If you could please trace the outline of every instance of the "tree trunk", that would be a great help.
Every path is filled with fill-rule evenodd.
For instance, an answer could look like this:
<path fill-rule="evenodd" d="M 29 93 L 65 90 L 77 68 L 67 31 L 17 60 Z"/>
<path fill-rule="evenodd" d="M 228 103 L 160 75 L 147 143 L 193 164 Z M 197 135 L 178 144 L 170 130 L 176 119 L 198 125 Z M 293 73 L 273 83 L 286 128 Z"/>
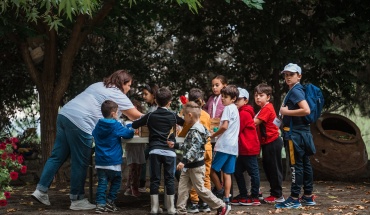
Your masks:
<path fill-rule="evenodd" d="M 56 134 L 56 122 L 58 111 L 59 105 L 55 102 L 53 102 L 53 93 L 49 92 L 39 92 L 40 98 L 40 124 L 41 128 L 42 152 L 42 162 L 44 165 L 46 161 L 50 155 L 52 150 Z"/>
<path fill-rule="evenodd" d="M 68 87 L 72 74 L 72 70 L 74 59 L 87 36 L 95 26 L 101 22 L 106 17 L 113 7 L 115 0 L 106 0 L 93 19 L 85 15 L 77 15 L 69 40 L 61 56 L 57 54 L 61 52 L 57 48 L 58 35 L 56 31 L 48 26 L 44 23 L 40 22 L 35 26 L 40 35 L 46 35 L 44 39 L 45 48 L 45 52 L 43 64 L 43 69 L 38 69 L 32 60 L 28 49 L 28 45 L 25 41 L 20 44 L 20 48 L 24 62 L 31 77 L 36 86 L 39 94 L 40 110 L 41 138 L 42 160 L 44 165 L 51 153 L 56 135 L 56 124 L 59 105 L 62 98 Z M 66 171 L 62 171 L 62 174 L 58 174 L 58 179 L 62 181 L 66 181 Z M 58 70 L 57 65 L 60 65 L 60 71 Z M 67 165 L 63 165 L 63 168 Z"/>

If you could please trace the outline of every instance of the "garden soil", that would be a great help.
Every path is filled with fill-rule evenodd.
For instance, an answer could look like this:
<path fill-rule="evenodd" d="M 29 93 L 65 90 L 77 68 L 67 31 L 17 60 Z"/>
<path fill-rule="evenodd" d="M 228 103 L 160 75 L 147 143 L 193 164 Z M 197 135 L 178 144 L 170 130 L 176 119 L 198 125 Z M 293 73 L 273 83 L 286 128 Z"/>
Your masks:
<path fill-rule="evenodd" d="M 305 215 L 314 214 L 318 215 L 325 214 L 341 214 L 345 215 L 358 214 L 370 214 L 370 180 L 364 180 L 361 182 L 346 182 L 324 181 L 315 181 L 314 188 L 314 193 L 317 197 L 316 199 L 317 205 L 310 207 L 303 207 L 300 209 L 274 209 L 273 204 L 262 204 L 259 206 L 232 206 L 232 211 L 228 214 L 282 214 Z M 30 185 L 15 186 L 12 193 L 7 206 L 0 208 L 0 214 L 9 214 L 14 215 L 18 214 L 37 215 L 41 215 L 56 214 L 60 215 L 95 214 L 94 210 L 88 211 L 73 211 L 69 209 L 70 204 L 69 197 L 69 184 L 63 184 L 56 187 L 54 184 L 49 191 L 49 195 L 51 206 L 45 206 L 33 200 L 30 196 L 35 188 L 36 184 L 28 184 Z M 124 196 L 121 191 L 115 204 L 121 209 L 118 214 L 137 215 L 148 214 L 150 210 L 150 195 L 148 192 L 137 198 L 130 196 Z M 261 181 L 261 189 L 265 198 L 269 193 L 269 186 L 267 181 Z M 283 191 L 286 198 L 289 195 L 290 181 L 284 181 L 283 186 Z M 161 189 L 162 192 L 160 196 L 161 202 L 163 205 L 163 189 Z M 238 194 L 237 187 L 233 186 L 234 194 Z M 216 210 L 211 210 L 213 212 L 204 214 L 215 214 Z M 87 183 L 86 188 L 87 196 L 89 196 Z M 202 215 L 203 213 L 198 213 L 198 215 Z"/>

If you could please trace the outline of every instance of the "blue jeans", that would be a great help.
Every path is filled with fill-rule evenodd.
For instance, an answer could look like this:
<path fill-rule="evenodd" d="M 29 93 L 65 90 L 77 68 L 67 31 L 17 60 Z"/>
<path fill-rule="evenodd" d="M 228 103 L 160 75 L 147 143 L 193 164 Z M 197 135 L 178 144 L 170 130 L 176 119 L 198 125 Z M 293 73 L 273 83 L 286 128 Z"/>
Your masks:
<path fill-rule="evenodd" d="M 302 185 L 303 187 L 304 195 L 311 195 L 313 190 L 313 172 L 312 167 L 310 161 L 309 155 L 312 155 L 311 152 L 307 153 L 307 144 L 309 143 L 313 144 L 312 136 L 311 134 L 309 125 L 299 125 L 291 127 L 292 131 L 290 137 L 293 142 L 293 148 L 290 148 L 289 143 L 287 144 L 289 151 L 294 151 L 294 157 L 295 163 L 291 164 L 293 159 L 290 156 L 290 165 L 292 173 L 291 196 L 294 197 L 299 197 L 301 191 Z M 287 142 L 290 140 L 286 140 Z"/>
<path fill-rule="evenodd" d="M 243 174 L 246 170 L 247 172 L 251 178 L 251 196 L 257 198 L 258 198 L 260 186 L 260 182 L 259 169 L 257 155 L 252 156 L 244 155 L 239 155 L 236 161 L 234 176 L 236 180 L 238 187 L 240 196 L 246 198 L 248 194 L 248 192 L 246 186 L 245 179 Z"/>
<path fill-rule="evenodd" d="M 108 202 L 110 203 L 116 201 L 118 191 L 119 191 L 122 179 L 121 171 L 117 171 L 97 168 L 98 184 L 96 194 L 96 204 L 98 205 L 105 206 L 107 201 Z M 109 181 L 111 183 L 109 191 L 107 196 L 106 197 L 106 192 L 108 185 Z"/>
<path fill-rule="evenodd" d="M 85 133 L 72 123 L 69 119 L 64 116 L 59 114 L 57 118 L 57 130 L 56 137 L 51 155 L 48 159 L 43 169 L 40 180 L 36 188 L 41 191 L 47 192 L 53 180 L 56 173 L 69 156 L 71 157 L 70 200 L 79 200 L 84 198 L 84 188 L 87 171 L 91 157 L 92 139 L 92 135 Z"/>

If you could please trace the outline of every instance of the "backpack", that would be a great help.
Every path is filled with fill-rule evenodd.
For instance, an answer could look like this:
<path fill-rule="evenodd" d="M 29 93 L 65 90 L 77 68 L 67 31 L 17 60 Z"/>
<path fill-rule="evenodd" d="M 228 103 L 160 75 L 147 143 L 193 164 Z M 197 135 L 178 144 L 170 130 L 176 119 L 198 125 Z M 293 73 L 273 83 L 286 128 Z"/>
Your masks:
<path fill-rule="evenodd" d="M 305 116 L 304 117 L 307 123 L 310 124 L 316 122 L 317 120 L 321 115 L 322 110 L 324 105 L 324 98 L 322 92 L 320 88 L 314 85 L 309 83 L 309 84 L 302 85 L 305 93 L 305 99 L 307 102 L 310 108 L 310 114 Z M 284 101 L 284 105 L 285 105 L 288 98 L 289 98 L 290 92 L 291 91 L 289 91 Z"/>

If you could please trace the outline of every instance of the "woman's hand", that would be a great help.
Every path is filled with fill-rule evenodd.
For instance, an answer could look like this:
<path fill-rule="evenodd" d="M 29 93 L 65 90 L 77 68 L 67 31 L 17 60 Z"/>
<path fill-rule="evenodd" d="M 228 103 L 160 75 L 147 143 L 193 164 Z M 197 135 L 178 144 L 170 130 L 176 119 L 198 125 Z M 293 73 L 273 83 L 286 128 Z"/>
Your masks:
<path fill-rule="evenodd" d="M 167 145 L 171 148 L 175 147 L 174 146 L 174 142 L 172 141 L 167 140 Z"/>
<path fill-rule="evenodd" d="M 177 170 L 179 170 L 179 171 L 183 169 L 184 167 L 184 165 L 181 161 L 177 166 Z"/>

